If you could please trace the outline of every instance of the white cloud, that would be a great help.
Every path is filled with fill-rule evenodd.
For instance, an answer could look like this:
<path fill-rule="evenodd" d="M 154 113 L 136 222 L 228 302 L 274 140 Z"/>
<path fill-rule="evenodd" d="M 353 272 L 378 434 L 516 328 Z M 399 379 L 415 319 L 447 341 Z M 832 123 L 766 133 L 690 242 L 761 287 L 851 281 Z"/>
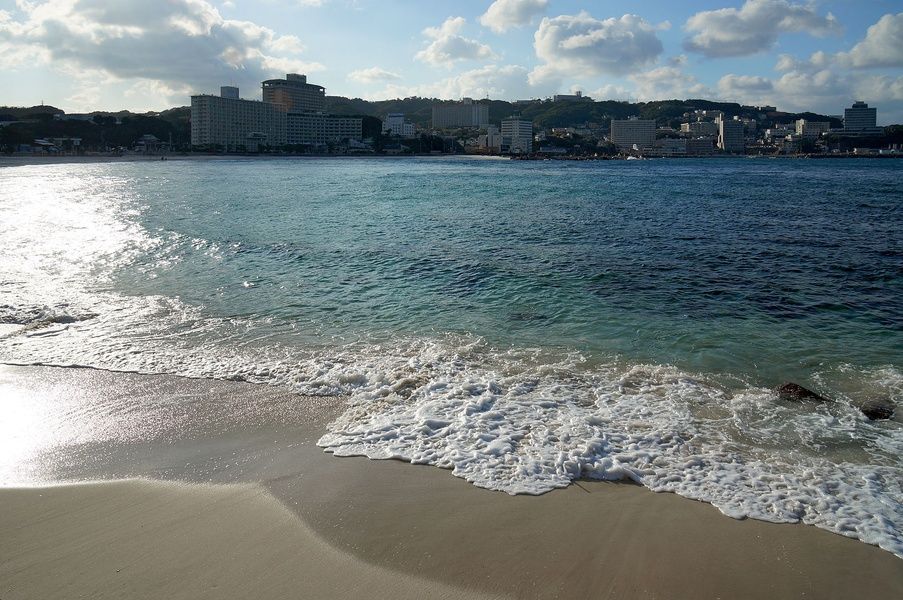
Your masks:
<path fill-rule="evenodd" d="M 428 46 L 415 55 L 415 59 L 435 65 L 444 65 L 448 66 L 458 61 L 466 60 L 492 59 L 494 55 L 490 47 L 475 40 L 463 37 L 460 33 L 466 23 L 464 17 L 449 17 L 438 27 L 428 27 L 422 33 L 432 40 Z"/>
<path fill-rule="evenodd" d="M 890 67 L 903 67 L 903 12 L 895 15 L 889 14 L 882 16 L 880 20 L 869 28 L 864 39 L 854 46 L 849 53 L 841 53 L 836 56 L 843 64 L 857 68 Z"/>
<path fill-rule="evenodd" d="M 834 61 L 834 57 L 822 51 L 817 51 L 811 55 L 809 59 L 805 60 L 800 60 L 790 55 L 784 54 L 779 56 L 775 69 L 781 72 L 799 71 L 808 72 L 815 72 L 823 70 L 831 65 Z"/>
<path fill-rule="evenodd" d="M 712 97 L 712 91 L 693 76 L 682 71 L 681 67 L 673 66 L 661 66 L 650 70 L 634 74 L 627 77 L 636 84 L 635 95 L 641 101 L 672 99 L 681 99 L 705 97 Z"/>
<path fill-rule="evenodd" d="M 528 83 L 528 71 L 525 67 L 517 65 L 496 65 L 492 64 L 470 70 L 432 83 L 410 86 L 390 84 L 378 92 L 367 96 L 372 99 L 394 98 L 415 96 L 448 99 L 459 99 L 463 97 L 503 99 L 528 99 L 540 95 L 545 95 L 554 91 L 549 88 L 535 88 Z"/>
<path fill-rule="evenodd" d="M 353 71 L 348 74 L 348 79 L 363 83 L 369 83 L 389 81 L 397 81 L 402 79 L 401 75 L 378 67 L 372 67 Z"/>
<path fill-rule="evenodd" d="M 615 84 L 606 84 L 598 88 L 589 91 L 585 94 L 596 101 L 613 100 L 626 101 L 635 95 L 629 88 Z"/>
<path fill-rule="evenodd" d="M 873 102 L 896 102 L 899 106 L 899 101 L 903 101 L 903 76 L 894 77 L 886 76 L 870 76 L 864 78 L 858 82 L 855 88 L 855 98 L 867 98 Z"/>
<path fill-rule="evenodd" d="M 731 102 L 739 102 L 747 104 L 758 105 L 768 104 L 773 101 L 774 84 L 770 79 L 759 76 L 749 76 L 728 74 L 720 78 L 717 86 L 720 100 Z"/>
<path fill-rule="evenodd" d="M 248 89 L 258 88 L 260 80 L 282 73 L 294 71 L 309 72 L 322 69 L 322 65 L 301 60 L 296 56 L 303 48 L 296 36 L 280 36 L 272 30 L 251 22 L 224 19 L 213 4 L 205 0 L 169 0 L 165 2 L 149 2 L 145 0 L 46 0 L 42 2 L 18 2 L 21 17 L 17 20 L 7 14 L 0 16 L 0 47 L 13 50 L 20 60 L 37 57 L 54 68 L 102 72 L 109 78 L 148 83 L 144 88 L 147 92 L 180 94 L 167 100 L 185 103 L 184 90 L 210 91 L 227 82 L 234 82 Z"/>
<path fill-rule="evenodd" d="M 558 80 L 565 76 L 590 76 L 602 74 L 625 74 L 653 61 L 664 50 L 655 32 L 656 28 L 639 16 L 627 14 L 621 17 L 597 20 L 584 11 L 576 15 L 562 15 L 551 18 L 544 18 L 534 36 L 534 46 L 537 56 L 543 63 L 530 74 L 531 82 L 535 83 Z"/>
<path fill-rule="evenodd" d="M 841 28 L 834 16 L 829 13 L 825 16 L 819 15 L 811 4 L 796 4 L 786 0 L 747 0 L 741 8 L 728 8 L 699 12 L 688 19 L 685 28 L 691 35 L 684 43 L 686 49 L 712 57 L 745 56 L 768 50 L 776 43 L 781 33 L 804 32 L 817 36 L 824 36 L 839 33 Z"/>
<path fill-rule="evenodd" d="M 533 17 L 543 12 L 548 4 L 548 0 L 495 0 L 479 19 L 481 24 L 498 33 L 502 33 L 513 27 L 528 25 Z"/>

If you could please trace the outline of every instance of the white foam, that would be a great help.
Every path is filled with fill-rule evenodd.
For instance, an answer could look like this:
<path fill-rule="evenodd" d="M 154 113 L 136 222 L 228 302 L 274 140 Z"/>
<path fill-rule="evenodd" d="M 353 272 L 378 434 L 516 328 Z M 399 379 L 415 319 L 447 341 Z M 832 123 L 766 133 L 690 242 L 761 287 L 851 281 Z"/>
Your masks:
<path fill-rule="evenodd" d="M 790 523 L 804 522 L 876 545 L 903 557 L 903 428 L 898 421 L 871 422 L 846 403 L 817 407 L 784 405 L 768 390 L 747 386 L 729 392 L 704 377 L 661 365 L 592 364 L 579 354 L 491 348 L 478 339 L 450 335 L 432 339 L 398 339 L 391 343 L 359 343 L 304 349 L 266 338 L 266 345 L 235 348 L 220 343 L 255 325 L 234 319 L 210 319 L 172 299 L 156 297 L 132 298 L 98 295 L 109 310 L 92 319 L 74 322 L 51 338 L 14 335 L 0 340 L 0 360 L 19 363 L 78 364 L 118 370 L 232 379 L 289 386 L 303 394 L 349 394 L 348 408 L 319 441 L 323 448 L 340 456 L 359 455 L 377 459 L 392 458 L 444 468 L 480 487 L 516 494 L 541 494 L 581 478 L 609 480 L 630 479 L 658 492 L 671 492 L 712 503 L 728 516 Z M 870 379 L 895 386 L 901 379 L 893 367 L 875 370 Z"/>

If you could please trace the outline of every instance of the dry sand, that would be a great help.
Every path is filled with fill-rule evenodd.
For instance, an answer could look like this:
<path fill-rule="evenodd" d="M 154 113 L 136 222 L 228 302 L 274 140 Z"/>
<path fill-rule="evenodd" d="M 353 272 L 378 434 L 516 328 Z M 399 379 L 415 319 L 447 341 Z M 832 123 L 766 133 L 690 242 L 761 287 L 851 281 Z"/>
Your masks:
<path fill-rule="evenodd" d="M 83 369 L 0 367 L 0 414 L 21 415 L 39 411 L 44 440 L 29 446 L 28 436 L 8 436 L 17 461 L 0 464 L 0 482 L 7 484 L 135 478 L 142 480 L 49 487 L 0 489 L 0 598 L 361 598 L 437 597 L 734 599 L 753 598 L 903 598 L 903 561 L 882 550 L 808 526 L 732 520 L 705 504 L 627 484 L 585 482 L 539 497 L 514 496 L 478 489 L 442 470 L 397 462 L 334 458 L 316 448 L 315 441 L 324 424 L 341 409 L 342 399 L 305 399 L 277 389 L 238 383 L 108 373 Z"/>

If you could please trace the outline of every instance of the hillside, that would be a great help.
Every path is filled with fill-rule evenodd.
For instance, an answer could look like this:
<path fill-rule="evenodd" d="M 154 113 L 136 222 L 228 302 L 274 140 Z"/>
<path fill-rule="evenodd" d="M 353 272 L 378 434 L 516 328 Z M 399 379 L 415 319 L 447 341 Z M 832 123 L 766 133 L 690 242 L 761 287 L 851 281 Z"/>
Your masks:
<path fill-rule="evenodd" d="M 613 101 L 586 102 L 582 101 L 566 101 L 556 102 L 541 100 L 518 104 L 497 100 L 489 100 L 489 121 L 496 124 L 514 113 L 530 119 L 540 128 L 561 127 L 588 123 L 595 123 L 606 128 L 611 119 L 622 119 L 632 116 L 656 120 L 659 126 L 678 127 L 684 120 L 683 115 L 694 110 L 720 110 L 730 117 L 737 116 L 760 119 L 760 112 L 756 107 L 698 99 L 687 99 L 632 103 Z M 353 99 L 337 96 L 327 96 L 327 112 L 339 114 L 362 114 L 381 118 L 391 112 L 404 113 L 407 119 L 422 127 L 429 127 L 431 122 L 433 104 L 449 102 L 440 100 L 416 97 L 378 101 L 368 101 L 357 98 Z M 789 123 L 799 118 L 815 120 L 831 121 L 834 127 L 840 126 L 840 122 L 827 116 L 813 113 L 792 113 L 774 112 L 768 114 L 768 122 Z"/>

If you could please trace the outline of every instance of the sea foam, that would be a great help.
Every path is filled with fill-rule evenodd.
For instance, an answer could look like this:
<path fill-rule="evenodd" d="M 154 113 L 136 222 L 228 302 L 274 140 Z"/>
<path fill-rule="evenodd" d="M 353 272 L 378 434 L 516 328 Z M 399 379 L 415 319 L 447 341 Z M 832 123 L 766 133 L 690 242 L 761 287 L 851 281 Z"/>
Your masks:
<path fill-rule="evenodd" d="M 688 373 L 670 366 L 590 361 L 579 353 L 491 347 L 478 337 L 456 335 L 341 344 L 305 349 L 264 337 L 262 345 L 227 346 L 219 342 L 260 328 L 260 324 L 238 319 L 210 319 L 174 299 L 158 297 L 95 296 L 118 309 L 52 329 L 53 336 L 13 335 L 0 339 L 0 360 L 22 364 L 84 365 L 115 370 L 229 379 L 286 386 L 306 395 L 348 395 L 348 407 L 317 444 L 336 455 L 401 460 L 443 468 L 479 487 L 515 494 L 543 494 L 579 479 L 631 480 L 657 492 L 669 492 L 711 503 L 727 516 L 783 523 L 807 523 L 879 546 L 903 558 L 903 428 L 898 421 L 870 422 L 847 402 L 818 406 L 784 404 L 768 389 L 747 385 L 724 385 L 705 375 Z M 857 375 L 898 394 L 903 378 L 892 366 Z M 130 332 L 127 338 L 110 333 L 113 329 Z"/>

